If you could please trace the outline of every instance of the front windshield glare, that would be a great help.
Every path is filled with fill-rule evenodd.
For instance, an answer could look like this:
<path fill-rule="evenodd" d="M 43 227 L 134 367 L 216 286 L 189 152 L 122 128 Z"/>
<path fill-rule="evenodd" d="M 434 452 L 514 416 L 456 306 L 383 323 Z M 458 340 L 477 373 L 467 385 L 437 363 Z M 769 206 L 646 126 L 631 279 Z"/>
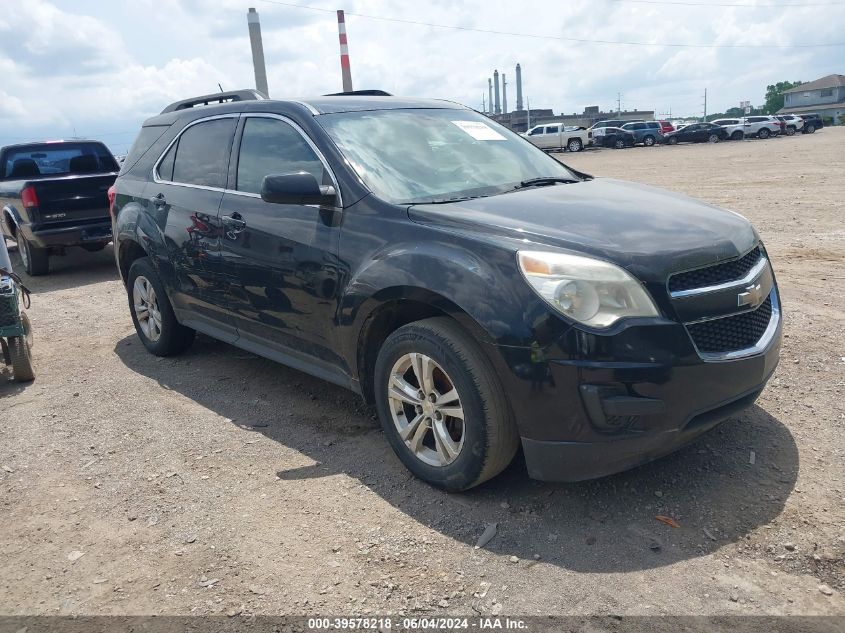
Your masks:
<path fill-rule="evenodd" d="M 378 197 L 393 203 L 413 203 L 440 202 L 463 198 L 493 195 L 511 190 L 525 180 L 545 177 L 575 179 L 575 175 L 558 162 L 515 134 L 474 111 L 457 109 L 399 109 L 325 115 L 318 118 L 362 180 Z"/>

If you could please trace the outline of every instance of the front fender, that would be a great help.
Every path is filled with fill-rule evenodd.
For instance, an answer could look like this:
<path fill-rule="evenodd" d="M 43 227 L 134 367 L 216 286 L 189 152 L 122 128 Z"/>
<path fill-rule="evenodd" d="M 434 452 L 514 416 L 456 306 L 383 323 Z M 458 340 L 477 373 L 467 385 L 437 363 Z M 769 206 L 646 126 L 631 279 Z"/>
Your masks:
<path fill-rule="evenodd" d="M 513 276 L 517 274 L 514 254 L 487 244 L 473 243 L 473 250 L 443 241 L 434 241 L 427 243 L 410 243 L 394 244 L 372 258 L 351 277 L 339 301 L 339 325 L 351 332 L 350 336 L 341 337 L 345 344 L 344 357 L 356 368 L 358 338 L 367 320 L 383 303 L 404 299 L 425 303 L 453 317 L 480 340 L 497 344 L 525 346 L 534 338 L 530 325 L 533 321 L 529 306 L 536 305 L 527 284 L 514 283 Z"/>

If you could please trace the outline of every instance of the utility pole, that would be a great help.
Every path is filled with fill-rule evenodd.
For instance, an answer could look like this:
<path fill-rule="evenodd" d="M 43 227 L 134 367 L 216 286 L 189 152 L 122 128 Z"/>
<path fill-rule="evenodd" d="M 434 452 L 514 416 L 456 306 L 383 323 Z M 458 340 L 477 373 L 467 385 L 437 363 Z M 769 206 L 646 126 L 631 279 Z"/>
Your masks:
<path fill-rule="evenodd" d="M 530 109 L 530 100 L 528 99 L 526 100 L 527 112 L 527 126 L 526 130 L 530 129 L 531 128 Z"/>
<path fill-rule="evenodd" d="M 249 8 L 247 16 L 254 70 L 256 89 L 266 97 L 269 97 L 269 93 L 267 79 L 263 47 L 259 17 L 258 13 L 255 8 Z"/>
<path fill-rule="evenodd" d="M 508 114 L 507 99 L 507 83 L 505 73 L 502 73 L 502 110 L 504 114 Z"/>
<path fill-rule="evenodd" d="M 484 94 L 482 94 L 482 112 L 486 112 L 486 99 Z"/>
<path fill-rule="evenodd" d="M 617 93 L 617 116 L 621 116 L 621 93 Z"/>
<path fill-rule="evenodd" d="M 704 89 L 703 102 L 704 122 L 706 122 L 707 116 L 707 88 Z"/>

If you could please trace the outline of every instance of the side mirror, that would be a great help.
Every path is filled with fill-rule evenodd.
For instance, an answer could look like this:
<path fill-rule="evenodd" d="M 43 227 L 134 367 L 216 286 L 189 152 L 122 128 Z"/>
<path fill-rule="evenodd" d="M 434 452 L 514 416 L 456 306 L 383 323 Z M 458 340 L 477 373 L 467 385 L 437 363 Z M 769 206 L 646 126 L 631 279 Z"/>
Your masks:
<path fill-rule="evenodd" d="M 333 186 L 321 186 L 312 174 L 305 172 L 300 172 L 289 174 L 271 174 L 264 177 L 261 186 L 261 198 L 268 203 L 307 205 L 333 206 L 337 198 L 337 194 Z"/>

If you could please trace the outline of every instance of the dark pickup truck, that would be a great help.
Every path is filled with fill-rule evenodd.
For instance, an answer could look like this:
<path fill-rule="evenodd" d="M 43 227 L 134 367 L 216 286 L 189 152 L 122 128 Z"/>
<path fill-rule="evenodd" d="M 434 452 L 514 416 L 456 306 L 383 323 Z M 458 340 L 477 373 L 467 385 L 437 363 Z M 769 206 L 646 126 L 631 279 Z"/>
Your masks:
<path fill-rule="evenodd" d="M 7 146 L 0 149 L 0 225 L 3 235 L 17 242 L 24 268 L 29 275 L 43 275 L 49 273 L 49 255 L 62 253 L 66 247 L 79 246 L 89 251 L 100 251 L 112 238 L 108 190 L 115 180 L 120 167 L 110 152 L 101 142 L 85 140 L 33 143 Z"/>

